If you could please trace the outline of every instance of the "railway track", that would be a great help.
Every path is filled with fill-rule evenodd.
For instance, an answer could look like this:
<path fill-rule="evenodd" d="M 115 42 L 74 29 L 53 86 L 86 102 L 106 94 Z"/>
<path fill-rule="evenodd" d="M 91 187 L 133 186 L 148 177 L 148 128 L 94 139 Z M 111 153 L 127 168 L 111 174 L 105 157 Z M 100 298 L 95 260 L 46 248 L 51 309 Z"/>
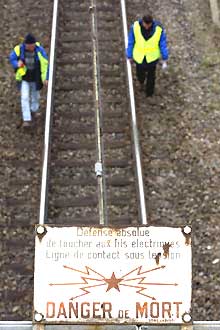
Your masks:
<path fill-rule="evenodd" d="M 125 70 L 125 63 L 120 13 L 120 3 L 115 1 L 108 3 L 101 1 L 92 1 L 88 4 L 80 1 L 59 1 L 59 22 L 57 34 L 56 70 L 55 85 L 53 97 L 54 105 L 51 131 L 52 131 L 48 187 L 47 223 L 67 225 L 96 225 L 100 224 L 111 225 L 129 225 L 138 223 L 138 206 L 136 190 L 134 163 L 132 152 L 132 143 L 130 131 L 130 120 L 129 103 L 127 99 L 127 84 Z M 7 289 L 1 293 L 5 302 L 2 314 L 3 320 L 18 320 L 30 318 L 31 310 L 23 314 L 24 306 L 31 303 L 33 292 L 33 242 L 32 227 L 27 226 L 31 223 L 36 223 L 39 210 L 40 190 L 40 181 L 42 158 L 42 131 L 36 126 L 31 132 L 22 132 L 24 143 L 19 139 L 15 144 L 15 158 L 11 161 L 13 166 L 9 170 L 10 184 L 6 190 L 5 208 L 7 217 L 14 220 L 9 230 L 5 234 L 4 246 L 6 255 L 11 253 L 13 261 L 4 266 L 9 277 L 3 279 L 6 283 Z M 39 130 L 39 141 L 26 141 L 28 136 L 32 136 Z M 30 158 L 24 161 L 22 156 L 31 148 Z M 95 166 L 101 165 L 102 175 L 98 175 Z M 9 284 L 10 275 L 15 284 L 12 289 Z M 20 229 L 19 236 L 16 232 L 16 225 Z M 27 243 L 25 237 L 31 242 Z"/>
<path fill-rule="evenodd" d="M 50 143 L 51 149 L 45 222 L 49 224 L 64 225 L 136 225 L 140 224 L 139 203 L 136 182 L 135 166 L 128 95 L 120 1 L 113 0 L 109 1 L 93 0 L 88 2 L 59 0 L 59 22 L 57 36 L 56 67 L 55 87 L 53 97 L 54 106 L 51 127 L 52 133 Z M 33 290 L 33 271 L 34 237 L 32 224 L 37 223 L 40 197 L 40 181 L 42 160 L 43 138 L 42 130 L 39 125 L 33 132 L 24 133 L 17 132 L 10 151 L 5 143 L 3 147 L 7 154 L 4 159 L 7 169 L 1 213 L 1 224 L 4 237 L 1 243 L 6 260 L 1 263 L 3 271 L 0 276 L 2 282 L 0 314 L 2 320 L 18 320 L 31 319 L 31 309 Z M 178 176 L 173 169 L 173 161 L 177 172 L 179 169 L 182 183 L 178 188 L 186 193 L 191 182 L 186 168 L 182 173 L 183 160 L 176 165 L 175 161 L 178 157 L 177 147 L 183 143 L 185 132 L 182 126 L 180 112 L 164 113 L 172 105 L 163 98 L 154 105 L 147 106 L 142 96 L 135 87 L 135 96 L 140 133 L 145 186 L 148 215 L 152 224 L 167 225 L 182 225 L 185 218 L 185 209 L 189 213 L 192 203 L 184 203 L 182 193 L 171 190 Z M 140 0 L 135 2 L 127 0 L 128 24 L 142 15 L 143 4 Z M 165 139 L 156 131 L 159 124 L 163 129 Z M 179 94 L 178 108 L 184 107 L 184 101 Z M 101 164 L 101 175 L 97 175 L 95 167 Z M 159 85 L 167 89 L 166 78 Z M 42 10 L 40 3 L 33 16 Z M 23 160 L 29 149 L 28 160 Z M 46 12 L 52 16 L 52 7 Z M 176 84 L 175 71 L 172 78 Z M 167 127 L 171 130 L 171 134 L 167 134 Z M 177 156 L 172 157 L 174 149 Z M 196 270 L 201 267 L 195 263 Z M 40 122 L 43 126 L 43 115 Z M 156 2 L 155 9 L 160 6 Z"/>
<path fill-rule="evenodd" d="M 128 22 L 133 22 L 146 12 L 152 12 L 156 19 L 159 19 L 166 29 L 170 54 L 169 64 L 170 68 L 167 73 L 162 72 L 159 64 L 157 70 L 156 94 L 154 98 L 155 103 L 149 104 L 142 94 L 138 90 L 138 86 L 134 74 L 135 95 L 142 159 L 147 212 L 149 223 L 164 226 L 180 226 L 185 223 L 191 224 L 193 231 L 193 261 L 192 297 L 193 315 L 195 320 L 219 320 L 219 309 L 215 301 L 219 299 L 219 281 L 216 277 L 219 272 L 213 261 L 216 257 L 219 258 L 219 248 L 215 237 L 220 228 L 213 214 L 212 207 L 206 205 L 204 198 L 204 192 L 205 188 L 203 182 L 213 176 L 202 167 L 198 166 L 201 158 L 196 156 L 194 151 L 198 146 L 194 145 L 198 132 L 204 132 L 198 123 L 203 119 L 196 119 L 193 109 L 199 110 L 198 101 L 194 98 L 200 95 L 200 88 L 198 83 L 195 95 L 192 90 L 195 86 L 192 76 L 197 77 L 200 70 L 204 74 L 200 64 L 202 60 L 199 49 L 198 38 L 194 33 L 194 13 L 191 20 L 189 16 L 191 11 L 190 1 L 169 1 L 149 0 L 145 7 L 141 1 L 126 0 Z M 207 241 L 214 239 L 212 252 L 207 251 Z"/>
<path fill-rule="evenodd" d="M 132 151 L 132 143 L 130 135 L 130 126 L 129 109 L 127 99 L 126 77 L 124 67 L 124 57 L 123 48 L 118 46 L 123 42 L 121 37 L 120 2 L 90 1 L 90 7 L 88 2 L 71 1 L 71 4 L 61 1 L 57 45 L 57 68 L 54 98 L 54 112 L 52 129 L 51 158 L 48 199 L 48 223 L 80 225 L 78 224 L 130 224 L 137 220 L 138 213 L 135 186 L 135 173 L 133 168 Z M 96 176 L 95 163 L 102 165 L 102 176 Z"/>

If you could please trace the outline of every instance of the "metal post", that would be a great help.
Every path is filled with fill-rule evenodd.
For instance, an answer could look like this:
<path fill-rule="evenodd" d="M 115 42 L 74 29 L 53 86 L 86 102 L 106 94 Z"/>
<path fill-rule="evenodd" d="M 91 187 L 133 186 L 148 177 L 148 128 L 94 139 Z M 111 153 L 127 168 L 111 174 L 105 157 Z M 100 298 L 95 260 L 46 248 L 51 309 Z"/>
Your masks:
<path fill-rule="evenodd" d="M 192 324 L 186 325 L 185 324 L 181 326 L 181 330 L 193 330 L 193 325 Z"/>
<path fill-rule="evenodd" d="M 218 0 L 210 0 L 210 4 L 212 16 L 213 23 L 217 25 L 219 28 L 220 26 L 220 20 L 219 11 Z"/>
<path fill-rule="evenodd" d="M 43 324 L 34 324 L 33 326 L 33 330 L 44 330 L 45 329 L 45 325 Z"/>
<path fill-rule="evenodd" d="M 141 213 L 141 220 L 143 225 L 147 224 L 147 218 L 146 211 L 145 198 L 144 189 L 143 178 L 141 162 L 140 149 L 138 133 L 136 115 L 134 96 L 134 93 L 132 75 L 131 65 L 129 61 L 130 60 L 127 60 L 127 64 L 128 82 L 129 85 L 130 103 L 132 119 L 132 127 L 135 151 L 136 167 L 138 181 L 139 197 Z M 123 21 L 124 38 L 125 46 L 126 47 L 127 42 L 128 38 L 127 27 L 127 22 L 126 11 L 125 0 L 121 0 L 122 15 Z"/>
<path fill-rule="evenodd" d="M 50 57 L 49 64 L 50 62 L 50 68 L 48 85 L 47 100 L 46 115 L 45 128 L 44 145 L 43 164 L 42 171 L 41 192 L 40 205 L 39 224 L 44 224 L 45 220 L 46 206 L 47 199 L 48 167 L 49 152 L 50 136 L 50 128 L 52 108 L 52 95 L 54 75 L 54 70 L 55 50 L 56 38 L 57 22 L 58 4 L 58 0 L 54 0 L 53 15 L 52 30 L 51 34 Z"/>

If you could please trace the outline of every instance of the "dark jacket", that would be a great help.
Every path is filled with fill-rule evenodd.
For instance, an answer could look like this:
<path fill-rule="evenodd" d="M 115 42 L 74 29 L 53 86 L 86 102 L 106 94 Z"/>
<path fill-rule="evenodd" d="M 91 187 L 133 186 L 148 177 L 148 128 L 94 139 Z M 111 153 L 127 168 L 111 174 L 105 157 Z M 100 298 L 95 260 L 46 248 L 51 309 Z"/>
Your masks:
<path fill-rule="evenodd" d="M 35 48 L 34 53 L 35 51 L 35 77 L 36 87 L 38 91 L 42 88 L 44 80 L 48 80 L 49 76 L 49 72 L 48 59 L 46 52 L 42 46 L 37 41 Z M 25 65 L 25 44 L 23 43 L 21 44 L 16 46 L 10 54 L 9 58 L 10 62 L 16 73 L 16 79 L 17 81 L 22 80 L 22 76 L 18 78 L 17 71 L 19 70 L 18 65 L 18 61 L 21 60 Z"/>

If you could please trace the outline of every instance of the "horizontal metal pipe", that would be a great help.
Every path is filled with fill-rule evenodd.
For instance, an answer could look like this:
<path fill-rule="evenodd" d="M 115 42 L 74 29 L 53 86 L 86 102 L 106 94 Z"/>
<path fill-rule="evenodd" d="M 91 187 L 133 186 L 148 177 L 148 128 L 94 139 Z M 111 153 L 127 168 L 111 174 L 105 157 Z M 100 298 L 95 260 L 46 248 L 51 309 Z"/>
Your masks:
<path fill-rule="evenodd" d="M 11 330 L 32 330 L 33 326 L 31 321 L 0 321 L 0 330 L 6 330 L 4 329 Z"/>
<path fill-rule="evenodd" d="M 207 325 L 205 324 L 209 325 L 213 324 L 216 325 L 220 325 L 220 321 L 194 321 L 193 324 Z"/>
<path fill-rule="evenodd" d="M 32 321 L 0 321 L 0 325 L 32 325 Z"/>

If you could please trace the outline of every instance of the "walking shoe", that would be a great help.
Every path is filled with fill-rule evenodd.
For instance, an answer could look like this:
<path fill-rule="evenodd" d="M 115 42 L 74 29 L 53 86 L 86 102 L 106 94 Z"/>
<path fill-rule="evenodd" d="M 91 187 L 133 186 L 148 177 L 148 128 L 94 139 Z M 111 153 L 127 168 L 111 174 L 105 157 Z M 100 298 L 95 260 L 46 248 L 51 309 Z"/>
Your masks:
<path fill-rule="evenodd" d="M 32 115 L 33 119 L 39 118 L 40 116 L 40 111 L 35 111 L 37 112 L 32 112 Z"/>
<path fill-rule="evenodd" d="M 16 127 L 17 129 L 21 128 L 23 124 L 23 120 L 21 119 L 17 122 Z"/>
<path fill-rule="evenodd" d="M 22 127 L 27 128 L 32 126 L 32 122 L 30 121 L 24 121 L 22 125 Z"/>
<path fill-rule="evenodd" d="M 139 88 L 140 92 L 143 92 L 144 90 L 144 83 L 140 83 L 139 81 Z"/>
<path fill-rule="evenodd" d="M 148 95 L 146 95 L 147 99 L 146 104 L 151 105 L 156 105 L 157 103 L 157 98 L 156 97 L 152 97 L 153 95 L 152 96 Z"/>
<path fill-rule="evenodd" d="M 146 97 L 149 98 L 153 97 L 154 93 L 148 94 L 150 93 L 146 92 Z"/>

